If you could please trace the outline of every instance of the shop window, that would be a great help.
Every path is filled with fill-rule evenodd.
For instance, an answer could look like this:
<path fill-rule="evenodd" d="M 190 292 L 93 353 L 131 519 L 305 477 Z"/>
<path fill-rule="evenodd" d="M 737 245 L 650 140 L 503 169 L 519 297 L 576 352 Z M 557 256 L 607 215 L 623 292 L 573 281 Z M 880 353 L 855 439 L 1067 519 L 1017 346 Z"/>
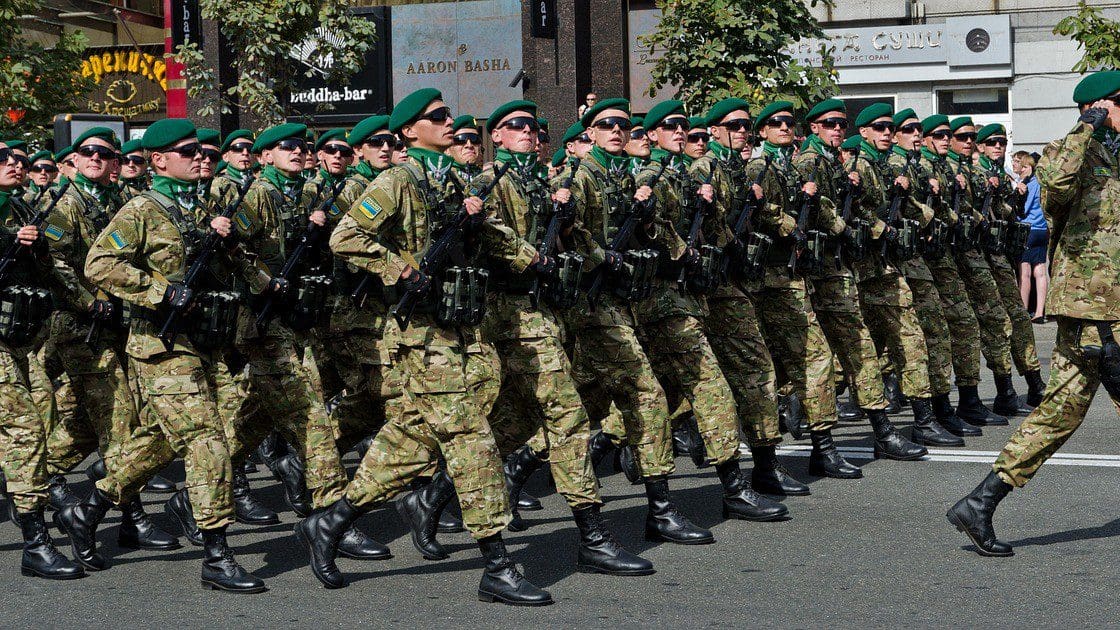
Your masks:
<path fill-rule="evenodd" d="M 951 90 L 942 90 L 937 92 L 937 112 L 950 116 L 987 114 L 1005 114 L 1009 113 L 1008 92 L 1007 88 L 988 88 Z"/>

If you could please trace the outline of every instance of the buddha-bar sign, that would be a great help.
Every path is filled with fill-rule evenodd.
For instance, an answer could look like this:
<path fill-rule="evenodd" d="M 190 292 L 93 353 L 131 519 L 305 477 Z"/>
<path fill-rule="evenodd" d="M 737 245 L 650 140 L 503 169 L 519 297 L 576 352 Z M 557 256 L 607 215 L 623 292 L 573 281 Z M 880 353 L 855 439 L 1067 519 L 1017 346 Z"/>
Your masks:
<path fill-rule="evenodd" d="M 166 65 L 163 56 L 163 46 L 157 46 L 89 48 L 81 64 L 81 74 L 94 80 L 94 87 L 85 97 L 84 112 L 120 116 L 130 121 L 147 122 L 156 120 L 166 115 L 167 89 Z"/>

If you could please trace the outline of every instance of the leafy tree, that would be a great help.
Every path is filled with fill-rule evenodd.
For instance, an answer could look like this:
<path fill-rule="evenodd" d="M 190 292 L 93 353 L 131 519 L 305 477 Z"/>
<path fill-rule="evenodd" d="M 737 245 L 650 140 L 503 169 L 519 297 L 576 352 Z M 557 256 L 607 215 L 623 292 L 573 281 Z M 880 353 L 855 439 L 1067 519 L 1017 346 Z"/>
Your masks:
<path fill-rule="evenodd" d="M 828 46 L 820 44 L 821 66 L 801 64 L 793 53 L 798 41 L 826 37 L 802 0 L 656 0 L 662 15 L 656 31 L 639 39 L 640 45 L 648 47 L 651 58 L 656 59 L 651 72 L 650 96 L 664 85 L 677 86 L 677 96 L 696 112 L 723 98 L 734 96 L 748 100 L 754 109 L 775 98 L 789 99 L 800 108 L 834 94 L 836 74 Z M 811 0 L 814 7 L 819 1 Z"/>
<path fill-rule="evenodd" d="M 36 0 L 0 0 L 0 137 L 8 138 L 21 137 L 40 146 L 51 134 L 54 114 L 75 110 L 82 96 L 92 88 L 92 82 L 80 75 L 81 57 L 87 42 L 85 36 L 78 32 L 64 33 L 52 48 L 22 38 L 21 16 L 36 14 L 44 4 Z"/>
<path fill-rule="evenodd" d="M 362 69 L 365 54 L 374 44 L 376 37 L 374 23 L 349 11 L 350 2 L 343 0 L 201 0 L 201 16 L 217 23 L 235 55 L 233 65 L 238 77 L 234 85 L 219 89 L 213 69 L 206 66 L 204 57 L 196 45 L 181 46 L 176 52 L 178 59 L 185 64 L 189 96 L 204 100 L 198 114 L 206 116 L 238 106 L 265 124 L 283 121 L 287 113 L 287 97 L 302 77 L 318 73 L 328 81 L 345 80 Z"/>
<path fill-rule="evenodd" d="M 1075 64 L 1072 71 L 1083 73 L 1101 68 L 1120 68 L 1120 23 L 1106 18 L 1099 9 L 1090 6 L 1086 0 L 1080 0 L 1077 13 L 1060 20 L 1054 29 L 1055 34 L 1071 37 L 1084 52 L 1082 59 Z"/>

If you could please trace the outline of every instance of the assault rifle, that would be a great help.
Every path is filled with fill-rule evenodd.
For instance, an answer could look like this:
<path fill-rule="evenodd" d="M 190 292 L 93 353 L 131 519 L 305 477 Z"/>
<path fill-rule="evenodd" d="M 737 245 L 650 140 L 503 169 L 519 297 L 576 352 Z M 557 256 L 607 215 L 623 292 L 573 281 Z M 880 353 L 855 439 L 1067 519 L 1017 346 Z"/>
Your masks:
<path fill-rule="evenodd" d="M 755 179 L 752 186 L 747 191 L 743 207 L 738 214 L 732 227 L 732 242 L 737 243 L 738 248 L 746 248 L 746 238 L 751 228 L 751 219 L 756 209 L 765 200 L 756 198 L 753 191 L 753 186 L 760 186 L 772 164 L 772 155 L 766 154 L 764 158 L 764 166 Z M 723 273 L 726 278 L 731 257 L 729 256 L 724 259 Z"/>
<path fill-rule="evenodd" d="M 817 196 L 808 194 L 802 191 L 802 202 L 797 221 L 797 225 L 795 229 L 795 235 L 798 234 L 808 237 L 808 229 L 809 219 L 817 202 Z M 791 249 L 790 257 L 787 263 L 787 276 L 792 279 L 795 275 L 798 258 L 803 254 L 804 248 L 796 239 Z M 815 172 L 810 172 L 807 181 L 811 184 L 815 179 Z"/>
<path fill-rule="evenodd" d="M 554 200 L 552 214 L 539 250 L 539 254 L 542 258 L 553 255 L 558 240 L 562 225 L 571 218 L 572 211 L 571 204 L 563 204 Z M 574 156 L 570 161 L 570 170 L 568 175 L 562 183 L 560 189 L 570 189 L 576 172 L 579 166 L 580 158 Z M 534 278 L 530 294 L 532 304 L 534 308 L 539 308 L 541 293 L 541 282 L 539 276 Z"/>
<path fill-rule="evenodd" d="M 850 181 L 850 174 L 856 171 L 860 154 L 862 150 L 862 146 L 858 144 L 852 162 L 851 170 L 843 171 L 845 176 L 843 182 L 844 188 L 841 217 L 845 224 L 850 226 L 853 205 L 860 188 Z M 834 253 L 836 267 L 839 271 L 842 265 L 841 258 L 843 246 L 843 240 L 838 238 L 835 246 Z"/>
<path fill-rule="evenodd" d="M 704 215 L 710 207 L 710 202 L 699 197 L 696 203 L 696 209 L 693 215 L 685 245 L 685 253 L 696 248 L 698 243 L 700 230 L 703 222 Z M 678 290 L 682 292 L 686 289 L 686 278 L 688 270 L 687 266 L 682 265 L 677 281 Z M 711 173 L 709 176 L 703 180 L 702 185 L 710 183 L 711 177 Z"/>
<path fill-rule="evenodd" d="M 49 216 L 71 184 L 71 180 L 67 180 L 52 196 L 52 202 L 37 212 L 26 225 L 30 225 L 40 228 Z M 13 240 L 0 258 L 0 284 L 7 275 L 14 263 L 17 255 L 22 246 L 18 240 Z M 36 203 L 46 191 L 44 190 L 36 199 Z"/>

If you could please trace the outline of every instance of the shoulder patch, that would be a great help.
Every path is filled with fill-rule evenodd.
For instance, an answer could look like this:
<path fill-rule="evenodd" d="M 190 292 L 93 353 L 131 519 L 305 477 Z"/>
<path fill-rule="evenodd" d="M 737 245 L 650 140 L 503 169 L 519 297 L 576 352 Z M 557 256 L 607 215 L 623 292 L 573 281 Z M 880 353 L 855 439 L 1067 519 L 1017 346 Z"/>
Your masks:
<path fill-rule="evenodd" d="M 129 243 L 124 237 L 119 230 L 115 230 L 109 234 L 109 241 L 118 250 L 124 249 Z"/>
<path fill-rule="evenodd" d="M 332 202 L 332 203 L 328 211 L 328 214 L 333 217 L 338 216 L 341 212 L 341 210 L 336 202 Z"/>
<path fill-rule="evenodd" d="M 1095 176 L 1112 177 L 1112 172 L 1111 168 L 1098 166 L 1093 168 L 1093 175 Z"/>
<path fill-rule="evenodd" d="M 44 229 L 44 233 L 50 240 L 59 241 L 65 234 L 64 230 L 59 227 L 52 224 L 48 223 Z"/>
<path fill-rule="evenodd" d="M 367 219 L 372 220 L 383 210 L 376 201 L 368 197 L 363 200 L 359 206 L 359 210 Z"/>
<path fill-rule="evenodd" d="M 252 226 L 252 222 L 245 213 L 244 211 L 238 211 L 235 216 L 234 219 L 239 228 L 242 230 L 248 231 Z"/>

